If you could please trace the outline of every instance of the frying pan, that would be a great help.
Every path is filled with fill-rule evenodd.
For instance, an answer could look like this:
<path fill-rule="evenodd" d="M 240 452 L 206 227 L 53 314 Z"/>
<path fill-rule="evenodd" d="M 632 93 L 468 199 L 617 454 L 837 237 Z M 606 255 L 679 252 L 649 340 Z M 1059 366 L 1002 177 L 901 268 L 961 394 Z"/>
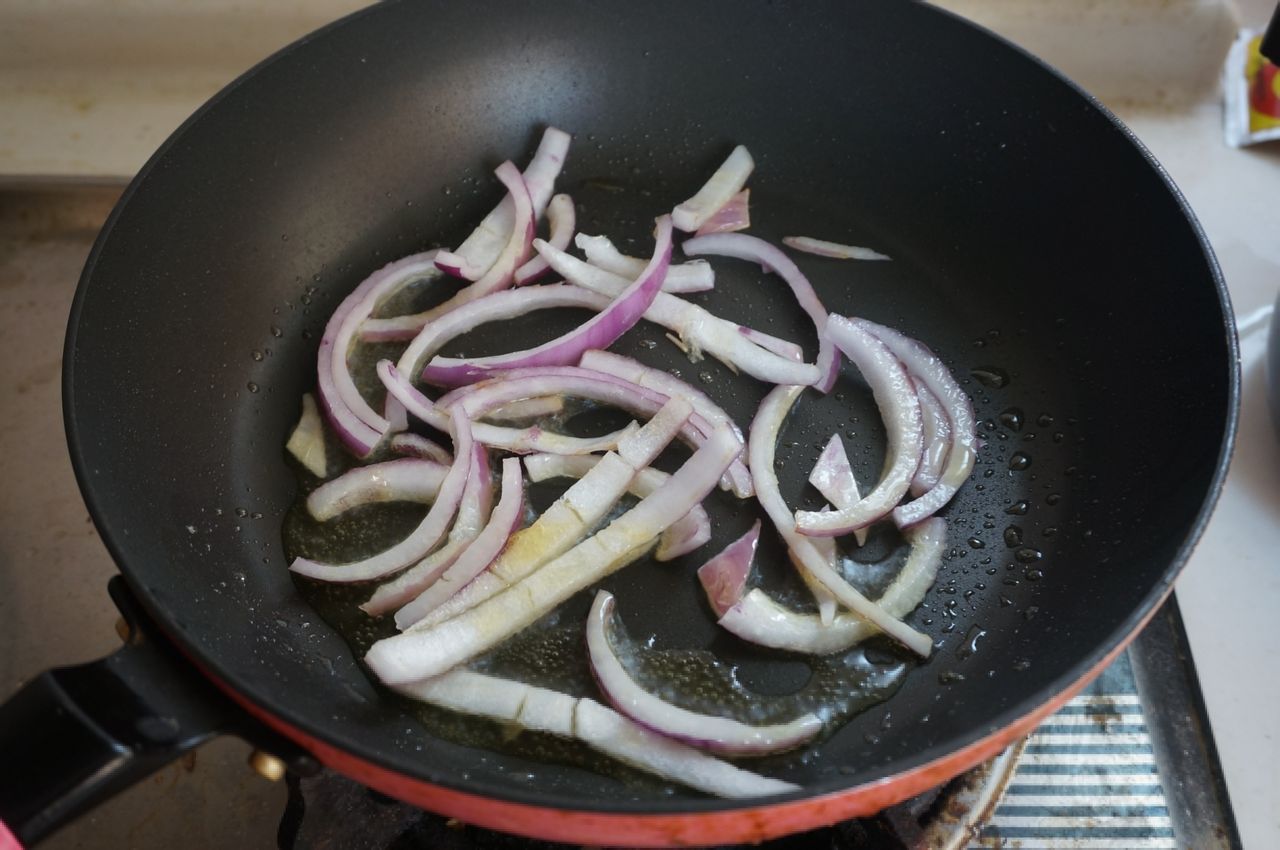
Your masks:
<path fill-rule="evenodd" d="M 123 574 L 134 639 L 120 654 L 90 667 L 54 671 L 17 694 L 0 723 L 3 761 L 26 772 L 22 788 L 6 777 L 0 816 L 19 840 L 35 841 L 64 817 L 218 730 L 236 729 L 304 768 L 311 758 L 402 799 L 488 827 L 565 841 L 646 845 L 755 841 L 870 812 L 941 782 L 1024 734 L 1114 657 L 1162 601 L 1205 523 L 1228 462 L 1238 395 L 1235 342 L 1222 278 L 1189 208 L 1150 154 L 1098 104 L 1020 50 L 950 15 L 914 2 L 541 4 L 503 0 L 486 4 L 382 3 L 296 43 L 238 80 L 192 117 L 154 156 L 120 200 L 88 260 L 69 323 L 64 378 L 68 443 L 89 509 Z M 328 314 L 362 277 L 391 259 L 437 244 L 456 244 L 501 194 L 488 174 L 501 159 L 527 157 L 547 124 L 577 134 L 560 186 L 579 202 L 581 230 L 605 232 L 642 251 L 654 215 L 690 195 L 735 142 L 754 151 L 753 232 L 770 239 L 796 233 L 871 245 L 895 259 L 874 265 L 802 260 L 829 309 L 890 324 L 929 343 L 952 367 L 973 397 L 985 443 L 973 478 L 946 511 L 953 545 L 934 589 L 909 621 L 937 639 L 934 658 L 912 670 L 896 694 L 773 771 L 805 789 L 777 799 L 725 801 L 607 778 L 570 763 L 478 747 L 432 732 L 367 679 L 344 639 L 319 617 L 287 573 L 280 526 L 299 488 L 281 449 L 312 380 L 318 335 Z M 751 652 L 717 631 L 692 576 L 697 554 L 671 565 L 637 564 L 610 580 L 630 630 L 664 647 L 711 648 L 764 694 L 798 688 L 797 660 Z M 866 389 L 849 368 L 832 398 L 805 398 L 782 433 L 783 493 L 800 505 L 811 449 L 836 430 L 846 434 L 861 479 L 876 474 L 884 435 Z M 714 311 L 813 346 L 808 324 L 778 281 L 727 261 L 707 303 Z M 620 348 L 702 382 L 745 423 L 763 389 L 713 363 L 691 364 L 642 324 Z M 545 339 L 550 326 L 539 316 L 462 340 L 473 354 Z M 717 547 L 752 520 L 754 508 L 716 501 Z M 777 547 L 761 554 L 765 578 L 781 573 Z"/>

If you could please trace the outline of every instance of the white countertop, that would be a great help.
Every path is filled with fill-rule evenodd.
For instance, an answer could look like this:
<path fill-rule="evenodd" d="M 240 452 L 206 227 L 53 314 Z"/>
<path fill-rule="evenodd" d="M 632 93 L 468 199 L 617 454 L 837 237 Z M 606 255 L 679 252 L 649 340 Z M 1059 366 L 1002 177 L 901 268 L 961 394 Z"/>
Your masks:
<path fill-rule="evenodd" d="M 48 180 L 126 179 L 185 116 L 232 77 L 279 45 L 357 6 L 358 0 L 293 1 L 264 4 L 211 0 L 181 4 L 156 0 L 117 0 L 108 16 L 91 0 L 11 0 L 0 12 L 0 152 L 0 184 Z M 1100 94 L 1162 162 L 1198 215 L 1223 267 L 1238 318 L 1254 316 L 1274 302 L 1280 284 L 1280 142 L 1264 149 L 1231 150 L 1224 145 L 1213 79 L 1237 15 L 1220 0 L 1118 0 L 1106 5 L 1080 0 L 942 0 L 945 4 L 1024 44 Z M 1280 848 L 1280 741 L 1275 730 L 1280 691 L 1280 452 L 1267 418 L 1262 357 L 1267 325 L 1257 324 L 1241 341 L 1244 397 L 1236 455 L 1218 509 L 1177 588 L 1240 830 L 1246 848 Z M 67 657 L 49 657 L 35 644 L 22 647 L 24 664 L 5 671 L 4 691 L 18 678 Z M 59 836 L 51 847 L 95 846 L 92 818 Z M 1245 22 L 1263 25 L 1271 0 L 1241 0 Z M 209 755 L 230 777 L 242 751 L 222 744 Z M 48 327 L 60 327 L 67 291 L 46 309 Z M 78 649 L 82 658 L 110 647 L 109 630 Z M 68 470 L 58 467 L 60 498 L 75 497 Z M 177 768 L 160 776 L 177 787 L 194 781 Z M 94 34 L 115 34 L 118 49 L 93 41 Z M 85 551 L 99 571 L 110 570 L 109 560 Z M 155 815 L 137 803 L 138 828 Z M 183 38 L 205 42 L 200 50 L 183 52 Z M 129 25 L 129 14 L 148 21 L 145 31 Z M 264 793 L 250 782 L 243 794 L 255 800 Z M 78 265 L 68 260 L 64 274 L 71 283 Z M 44 388 L 52 407 L 56 413 L 56 389 Z M 273 803 L 257 815 L 269 824 Z M 104 599 L 100 618 L 112 617 Z M 193 834 L 187 846 L 205 846 Z"/>

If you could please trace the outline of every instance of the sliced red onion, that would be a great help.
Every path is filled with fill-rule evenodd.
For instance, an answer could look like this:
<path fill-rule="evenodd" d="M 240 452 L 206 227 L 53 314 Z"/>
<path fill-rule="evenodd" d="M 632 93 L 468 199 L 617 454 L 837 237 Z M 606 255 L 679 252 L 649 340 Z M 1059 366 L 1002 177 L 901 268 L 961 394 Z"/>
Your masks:
<path fill-rule="evenodd" d="M 739 331 L 751 341 L 757 345 L 794 362 L 804 362 L 804 356 L 802 347 L 790 341 L 778 338 L 754 329 L 746 327 L 739 327 Z"/>
<path fill-rule="evenodd" d="M 555 284 L 528 288 L 499 291 L 470 302 L 426 324 L 401 354 L 396 367 L 406 375 L 416 375 L 421 366 L 452 340 L 487 323 L 518 318 L 543 309 L 568 308 L 586 309 L 598 313 L 609 306 L 610 301 L 607 297 L 567 284 Z"/>
<path fill-rule="evenodd" d="M 506 590 L 440 624 L 377 641 L 365 656 L 366 663 L 381 680 L 394 686 L 437 675 L 480 654 L 535 622 L 566 599 L 642 556 L 659 535 L 708 495 L 742 447 L 728 428 L 717 428 L 711 438 L 661 487 L 602 530 L 542 566 Z"/>
<path fill-rule="evenodd" d="M 711 425 L 721 424 L 731 428 L 745 444 L 745 438 L 737 425 L 727 413 L 707 395 L 686 382 L 667 372 L 647 366 L 634 359 L 602 350 L 591 350 L 584 353 L 579 361 L 579 366 L 619 378 L 667 397 L 682 396 L 692 403 L 696 415 Z M 744 464 L 738 461 L 729 470 L 733 492 L 742 499 L 755 495 L 749 472 Z M 704 434 L 709 430 L 698 419 L 693 422 Z"/>
<path fill-rule="evenodd" d="M 409 433 L 398 433 L 392 437 L 389 446 L 390 450 L 397 454 L 407 456 L 433 460 L 445 465 L 451 465 L 454 457 L 445 449 L 437 443 L 417 434 Z"/>
<path fill-rule="evenodd" d="M 732 232 L 744 230 L 750 228 L 749 201 L 750 189 L 744 189 L 736 194 L 696 230 L 696 235 L 703 235 Z"/>
<path fill-rule="evenodd" d="M 407 339 L 415 335 L 428 323 L 478 298 L 509 287 L 515 270 L 528 257 L 530 244 L 535 234 L 535 221 L 529 193 L 517 168 L 508 161 L 498 167 L 494 173 L 508 189 L 510 198 L 514 199 L 515 218 L 505 246 L 487 271 L 473 283 L 461 289 L 443 303 L 420 313 L 385 319 L 367 319 L 361 329 L 362 338 L 368 341 Z M 437 256 L 437 266 L 443 261 Z"/>
<path fill-rule="evenodd" d="M 873 624 L 853 614 L 839 613 L 831 624 L 824 624 L 818 616 L 796 612 L 778 603 L 763 590 L 756 588 L 747 592 L 722 613 L 718 623 L 732 633 L 752 643 L 777 649 L 813 655 L 826 655 L 844 651 L 879 632 Z M 905 536 L 912 549 L 904 566 L 875 603 L 893 617 L 905 617 L 919 605 L 934 582 L 946 548 L 946 526 L 944 520 L 932 518 L 906 530 Z"/>
<path fill-rule="evenodd" d="M 405 696 L 471 716 L 479 716 L 523 729 L 579 739 L 598 751 L 659 777 L 705 793 L 732 798 L 760 797 L 800 790 L 795 785 L 753 773 L 644 729 L 632 721 L 590 699 L 581 698 L 515 681 L 494 677 L 464 669 L 455 669 L 435 678 L 398 687 L 398 691 Z"/>
<path fill-rule="evenodd" d="M 868 494 L 855 504 L 827 513 L 800 510 L 796 515 L 797 529 L 805 535 L 839 536 L 866 526 L 889 514 L 906 494 L 919 463 L 923 447 L 923 428 L 919 401 L 910 378 L 903 364 L 877 336 L 844 318 L 833 314 L 827 326 L 827 331 L 833 341 L 857 366 L 870 387 L 886 424 L 887 444 L 885 469 L 880 480 Z"/>
<path fill-rule="evenodd" d="M 668 561 L 697 549 L 711 539 L 710 517 L 703 506 L 699 505 L 662 533 L 654 558 L 659 561 Z M 583 478 L 602 458 L 588 455 L 570 456 L 543 453 L 526 456 L 525 467 L 531 481 L 539 482 L 558 477 Z M 668 473 L 649 467 L 638 470 L 627 491 L 640 499 L 648 496 L 669 478 Z"/>
<path fill-rule="evenodd" d="M 741 599 L 751 572 L 758 544 L 761 527 L 761 520 L 756 520 L 751 529 L 701 566 L 696 573 L 707 594 L 708 601 L 718 617 L 723 615 Z"/>
<path fill-rule="evenodd" d="M 457 386 L 472 383 L 502 370 L 540 366 L 558 366 L 576 363 L 585 351 L 609 346 L 640 320 L 659 292 L 670 258 L 672 246 L 672 231 L 669 217 L 663 216 L 657 219 L 655 251 L 653 257 L 643 273 L 621 293 L 603 310 L 575 329 L 558 338 L 531 349 L 499 355 L 461 360 L 437 356 L 423 369 L 422 380 L 440 386 Z"/>
<path fill-rule="evenodd" d="M 348 358 L 356 333 L 361 325 L 379 304 L 411 281 L 437 273 L 434 265 L 435 251 L 407 257 L 389 264 L 370 275 L 347 296 L 329 319 L 319 345 L 317 374 L 319 401 L 335 431 L 349 449 L 358 456 L 365 457 L 380 443 L 389 428 L 388 420 L 373 410 L 357 390 L 348 365 Z"/>
<path fill-rule="evenodd" d="M 693 197 L 677 206 L 672 213 L 673 225 L 681 231 L 690 232 L 696 231 L 743 188 L 754 167 L 754 162 L 746 147 L 738 145 L 725 161 Z"/>
<path fill-rule="evenodd" d="M 838 376 L 840 365 L 839 358 L 832 343 L 825 333 L 828 320 L 828 314 L 809 281 L 794 263 L 777 247 L 759 238 L 745 234 L 723 233 L 692 238 L 683 243 L 682 250 L 687 256 L 707 255 L 726 256 L 757 263 L 780 276 L 792 291 L 800 307 L 813 321 L 818 340 L 819 348 L 816 363 L 822 377 L 814 386 L 824 393 L 830 392 Z"/>
<path fill-rule="evenodd" d="M 507 195 L 481 222 L 468 238 L 453 252 L 444 259 L 445 270 L 452 275 L 473 281 L 484 275 L 499 257 L 507 243 L 517 217 L 515 205 L 511 195 Z M 563 166 L 571 139 L 568 133 L 548 126 L 534 155 L 523 174 L 534 218 L 541 218 L 553 190 L 555 180 Z"/>
<path fill-rule="evenodd" d="M 937 398 L 945 410 L 952 429 L 950 446 L 945 465 L 935 486 L 920 497 L 895 509 L 892 516 L 901 529 L 928 517 L 945 505 L 969 477 L 976 459 L 977 440 L 974 416 L 971 402 L 940 358 L 922 344 L 893 329 L 864 320 L 857 320 L 857 324 L 878 337 L 902 361 L 913 377 L 925 385 Z"/>
<path fill-rule="evenodd" d="M 516 400 L 495 408 L 485 414 L 486 419 L 494 422 L 526 420 L 550 416 L 561 413 L 565 406 L 565 400 L 563 396 L 545 396 Z"/>
<path fill-rule="evenodd" d="M 552 198 L 547 210 L 549 225 L 548 243 L 562 250 L 566 250 L 573 236 L 576 225 L 575 209 L 572 199 L 567 194 L 558 194 Z M 549 267 L 542 255 L 534 255 L 513 273 L 513 285 L 524 286 L 545 275 Z"/>
<path fill-rule="evenodd" d="M 471 465 L 453 526 L 445 543 L 431 554 L 391 580 L 380 585 L 366 602 L 359 607 L 371 616 L 379 616 L 407 604 L 432 584 L 454 563 L 481 531 L 489 519 L 493 500 L 493 482 L 486 447 L 478 442 L 473 444 Z"/>
<path fill-rule="evenodd" d="M 909 489 L 910 496 L 917 497 L 930 490 L 937 484 L 951 445 L 951 425 L 946 413 L 937 398 L 922 381 L 913 380 L 921 406 L 923 421 L 924 448 L 919 466 Z"/>
<path fill-rule="evenodd" d="M 856 504 L 861 498 L 854 474 L 843 443 L 838 433 L 833 433 L 828 443 L 811 472 L 808 480 L 832 505 L 839 509 L 849 508 Z M 854 530 L 855 538 L 859 546 L 865 545 L 868 530 L 864 527 Z"/>
<path fill-rule="evenodd" d="M 388 433 L 394 434 L 406 431 L 408 427 L 407 411 L 394 397 L 389 394 L 385 397 L 383 416 L 388 422 Z"/>
<path fill-rule="evenodd" d="M 412 458 L 402 458 L 351 469 L 314 490 L 306 499 L 307 512 L 316 520 L 326 521 L 360 505 L 389 501 L 428 502 L 434 501 L 449 468 L 435 461 Z"/>
<path fill-rule="evenodd" d="M 513 457 L 503 459 L 501 496 L 486 526 L 447 569 L 419 595 L 397 612 L 396 618 L 397 626 L 404 628 L 411 625 L 436 608 L 493 563 L 520 525 L 523 517 L 524 495 L 520 459 Z"/>
<path fill-rule="evenodd" d="M 643 317 L 678 334 L 692 354 L 699 358 L 704 350 L 724 362 L 767 383 L 811 385 L 821 377 L 816 366 L 793 362 L 753 343 L 743 335 L 739 325 L 720 318 L 698 306 L 668 293 L 659 293 Z M 589 264 L 536 240 L 534 248 L 546 256 L 552 268 L 573 284 L 614 297 L 621 293 L 629 283 L 627 279 Z"/>
<path fill-rule="evenodd" d="M 286 448 L 304 468 L 317 477 L 324 478 L 327 473 L 327 458 L 323 427 L 315 400 L 309 392 L 302 396 L 302 411 L 298 422 L 288 440 Z"/>
<path fill-rule="evenodd" d="M 798 786 L 750 772 L 647 730 L 616 712 L 588 699 L 582 699 L 577 704 L 574 719 L 576 736 L 595 749 L 636 768 L 707 793 L 730 798 L 749 798 L 787 793 L 799 790 Z"/>
<path fill-rule="evenodd" d="M 614 596 L 601 589 L 597 594 L 587 620 L 586 638 L 591 669 L 598 686 L 617 710 L 646 728 L 697 747 L 728 755 L 761 755 L 794 749 L 810 740 L 821 731 L 823 724 L 815 714 L 807 713 L 788 723 L 755 726 L 726 717 L 695 712 L 662 700 L 644 689 L 631 677 L 617 656 L 608 634 L 615 607 Z"/>
<path fill-rule="evenodd" d="M 416 631 L 435 625 L 474 607 L 532 573 L 548 561 L 562 554 L 579 541 L 610 511 L 640 471 L 645 469 L 668 445 L 692 412 L 691 406 L 683 398 L 673 398 L 645 425 L 619 442 L 618 450 L 604 456 L 528 527 L 514 534 L 508 547 L 491 567 L 413 627 Z"/>
<path fill-rule="evenodd" d="M 622 254 L 607 237 L 579 233 L 574 238 L 575 244 L 583 251 L 588 263 L 630 280 L 640 275 L 647 264 L 647 260 Z M 679 264 L 671 263 L 661 290 L 672 293 L 707 291 L 714 287 L 714 272 L 710 264 L 702 259 Z M 550 244 L 564 251 L 564 246 L 556 245 L 553 239 Z"/>
<path fill-rule="evenodd" d="M 435 405 L 443 410 L 460 403 L 472 419 L 482 417 L 487 410 L 520 398 L 559 394 L 605 403 L 642 416 L 651 416 L 671 397 L 662 392 L 601 371 L 571 366 L 530 367 L 497 373 L 493 379 L 458 389 L 438 399 Z M 696 410 L 681 431 L 681 440 L 693 448 L 700 446 L 717 424 L 707 420 Z M 722 486 L 743 498 L 751 493 L 750 473 L 739 460 L 731 465 Z M 726 418 L 724 424 L 736 430 L 735 426 Z"/>
<path fill-rule="evenodd" d="M 471 465 L 472 439 L 470 423 L 462 412 L 451 415 L 451 428 L 455 449 L 455 460 L 441 486 L 436 500 L 417 528 L 399 543 L 375 555 L 347 564 L 325 564 L 304 558 L 296 558 L 290 566 L 292 571 L 317 580 L 344 583 L 368 581 L 399 571 L 425 557 L 436 545 L 448 529 L 454 517 L 465 486 L 468 470 Z"/>
<path fill-rule="evenodd" d="M 923 657 L 928 657 L 932 649 L 931 639 L 892 616 L 867 599 L 838 574 L 810 538 L 797 532 L 794 517 L 781 495 L 774 467 L 777 439 L 789 411 L 804 388 L 796 386 L 778 386 L 768 393 L 759 408 L 751 427 L 748 439 L 749 463 L 756 486 L 757 498 L 795 558 L 849 610 L 876 625 L 888 635 Z"/>
<path fill-rule="evenodd" d="M 783 244 L 795 250 L 824 257 L 842 259 L 881 261 L 892 260 L 889 256 L 865 247 L 853 246 L 807 237 L 783 237 Z"/>
<path fill-rule="evenodd" d="M 473 438 L 484 445 L 517 453 L 546 452 L 565 454 L 589 454 L 613 449 L 625 435 L 635 427 L 634 423 L 624 429 L 597 437 L 585 438 L 573 437 L 545 430 L 537 426 L 521 429 L 512 428 L 475 421 L 472 426 Z M 449 414 L 421 393 L 387 360 L 378 363 L 378 375 L 390 393 L 394 394 L 414 416 L 437 430 L 449 430 Z M 470 414 L 478 418 L 485 415 L 487 411 Z"/>

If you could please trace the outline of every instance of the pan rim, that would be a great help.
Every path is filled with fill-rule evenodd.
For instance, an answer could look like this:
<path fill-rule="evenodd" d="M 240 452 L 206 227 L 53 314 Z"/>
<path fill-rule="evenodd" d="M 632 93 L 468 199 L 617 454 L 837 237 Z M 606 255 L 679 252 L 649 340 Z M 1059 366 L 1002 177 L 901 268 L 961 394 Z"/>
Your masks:
<path fill-rule="evenodd" d="M 893 772 L 852 784 L 847 779 L 818 782 L 790 794 L 745 801 L 685 797 L 665 799 L 577 801 L 572 808 L 604 813 L 675 814 L 767 809 L 771 805 L 847 792 L 926 766 L 974 744 L 1045 705 L 1091 671 L 1152 614 L 1171 589 L 1206 526 L 1222 490 L 1237 432 L 1241 389 L 1239 350 L 1225 279 L 1203 229 L 1170 175 L 1126 125 L 1100 102 L 1046 63 L 1004 38 L 945 9 L 928 7 L 931 11 L 975 31 L 1030 62 L 1070 88 L 1115 127 L 1158 175 L 1197 239 L 1221 309 L 1229 364 L 1224 428 L 1212 479 L 1193 520 L 1161 577 L 1144 596 L 1141 604 L 1111 630 L 1110 637 L 1072 666 L 1059 672 L 1049 684 L 962 735 L 892 762 Z M 211 110 L 277 61 L 367 15 L 381 15 L 403 3 L 384 3 L 356 11 L 286 46 L 244 73 L 199 108 L 161 145 L 133 179 L 108 218 L 86 260 L 69 315 L 64 352 L 62 402 L 69 452 L 79 488 L 104 544 L 148 613 L 187 654 L 218 679 L 234 681 L 238 678 L 219 658 L 187 635 L 153 593 L 130 578 L 124 546 L 108 524 L 108 497 L 88 474 L 87 437 L 80 430 L 75 417 L 75 352 L 85 295 L 112 230 L 149 174 Z M 358 758 L 392 772 L 457 791 L 548 809 L 566 809 L 563 796 L 434 773 L 428 765 L 406 766 L 407 756 L 398 759 L 379 754 L 359 753 Z M 355 755 L 350 742 L 272 695 L 234 689 L 263 710 L 327 744 Z"/>

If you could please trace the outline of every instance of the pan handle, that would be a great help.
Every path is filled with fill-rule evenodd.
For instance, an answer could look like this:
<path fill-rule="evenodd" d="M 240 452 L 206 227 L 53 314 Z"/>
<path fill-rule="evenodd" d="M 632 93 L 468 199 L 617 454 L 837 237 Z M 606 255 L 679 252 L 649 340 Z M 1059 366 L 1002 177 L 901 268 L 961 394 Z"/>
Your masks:
<path fill-rule="evenodd" d="M 233 733 L 284 759 L 291 768 L 304 774 L 316 768 L 308 755 L 252 718 L 197 671 L 150 621 L 118 575 L 107 586 L 122 614 L 127 631 L 126 643 L 110 656 L 90 663 L 53 669 L 32 680 L 0 706 L 0 850 L 35 844 L 65 823 L 147 776 L 213 737 Z"/>

